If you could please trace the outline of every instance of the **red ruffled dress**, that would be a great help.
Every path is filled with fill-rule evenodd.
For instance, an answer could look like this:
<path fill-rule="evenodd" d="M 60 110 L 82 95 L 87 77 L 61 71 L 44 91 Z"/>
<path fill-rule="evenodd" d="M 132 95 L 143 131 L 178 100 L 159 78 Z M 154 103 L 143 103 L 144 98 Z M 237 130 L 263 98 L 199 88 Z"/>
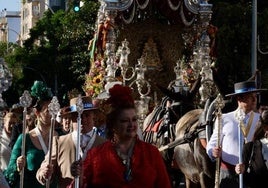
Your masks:
<path fill-rule="evenodd" d="M 113 144 L 109 141 L 105 142 L 104 144 L 90 150 L 83 164 L 84 168 L 83 181 L 83 188 L 93 187 L 96 188 L 138 188 L 142 187 L 151 188 L 171 188 L 171 184 L 169 178 L 164 162 L 160 153 L 156 147 L 150 144 L 137 139 L 133 151 L 130 164 L 131 176 L 130 181 L 126 180 L 126 165 L 124 165 L 122 161 L 117 154 Z"/>

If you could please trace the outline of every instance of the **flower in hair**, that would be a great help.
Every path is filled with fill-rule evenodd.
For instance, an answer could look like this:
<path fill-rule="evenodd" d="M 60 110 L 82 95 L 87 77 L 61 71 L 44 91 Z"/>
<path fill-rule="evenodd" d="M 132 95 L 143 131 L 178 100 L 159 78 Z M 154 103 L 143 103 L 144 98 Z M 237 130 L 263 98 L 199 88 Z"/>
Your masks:
<path fill-rule="evenodd" d="M 35 81 L 32 87 L 31 88 L 31 95 L 37 99 L 38 100 L 48 100 L 52 98 L 53 96 L 50 88 L 49 88 L 41 81 Z"/>
<path fill-rule="evenodd" d="M 122 107 L 134 106 L 134 100 L 132 94 L 132 89 L 130 87 L 121 85 L 119 84 L 117 84 L 110 88 L 109 91 L 110 96 L 107 102 L 112 105 L 113 108 Z"/>

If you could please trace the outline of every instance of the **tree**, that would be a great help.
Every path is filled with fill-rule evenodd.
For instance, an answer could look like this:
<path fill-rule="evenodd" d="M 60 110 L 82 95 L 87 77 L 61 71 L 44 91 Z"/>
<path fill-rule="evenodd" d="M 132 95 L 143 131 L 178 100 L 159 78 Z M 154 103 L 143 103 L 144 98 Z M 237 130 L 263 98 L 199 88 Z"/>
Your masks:
<path fill-rule="evenodd" d="M 232 1 L 227 1 L 215 0 L 209 2 L 213 4 L 213 10 L 212 21 L 213 25 L 218 26 L 217 40 L 217 53 L 218 51 L 217 63 L 218 69 L 221 73 L 223 80 L 226 80 L 232 88 L 233 83 L 244 80 L 248 79 L 251 75 L 251 48 L 252 14 L 252 8 L 251 1 L 240 0 Z M 262 33 L 263 39 L 262 37 L 263 42 L 268 42 L 267 38 L 264 33 L 268 32 L 267 24 L 268 14 L 267 16 L 268 6 L 266 9 L 264 5 L 267 1 L 258 1 L 258 8 L 258 18 L 258 33 Z M 268 76 L 265 70 L 267 69 L 267 57 L 258 53 L 258 69 L 262 70 L 263 84 L 264 86 L 268 84 L 265 80 Z"/>
<path fill-rule="evenodd" d="M 13 66 L 12 71 L 16 69 L 18 73 L 13 79 L 12 87 L 5 94 L 7 102 L 11 105 L 17 102 L 24 90 L 29 90 L 35 80 L 44 80 L 46 83 L 58 97 L 60 101 L 67 92 L 75 88 L 79 89 L 82 94 L 82 86 L 84 82 L 84 75 L 87 73 L 90 66 L 89 61 L 88 43 L 93 36 L 95 27 L 97 12 L 99 5 L 97 1 L 85 1 L 84 5 L 79 12 L 75 13 L 71 8 L 65 12 L 61 10 L 58 11 L 53 14 L 49 11 L 46 12 L 43 18 L 38 21 L 35 27 L 30 30 L 30 38 L 25 41 L 23 47 L 15 49 L 6 56 L 6 60 L 10 66 Z"/>

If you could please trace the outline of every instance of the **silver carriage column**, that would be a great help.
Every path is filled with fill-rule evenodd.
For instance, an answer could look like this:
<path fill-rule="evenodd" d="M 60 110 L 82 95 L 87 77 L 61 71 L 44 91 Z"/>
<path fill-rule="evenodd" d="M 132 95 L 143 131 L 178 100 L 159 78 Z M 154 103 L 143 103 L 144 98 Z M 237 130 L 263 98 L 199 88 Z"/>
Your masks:
<path fill-rule="evenodd" d="M 119 57 L 119 62 L 118 66 L 119 66 L 121 70 L 121 74 L 123 79 L 123 85 L 125 85 L 125 82 L 128 81 L 129 81 L 134 78 L 135 74 L 135 71 L 133 67 L 129 67 L 128 58 L 129 53 L 130 55 L 130 50 L 128 46 L 129 42 L 125 39 L 126 40 L 122 41 L 122 45 L 118 47 L 118 49 L 116 53 L 117 57 Z"/>
<path fill-rule="evenodd" d="M 183 94 L 188 92 L 189 88 L 187 84 L 186 84 L 182 78 L 183 76 L 182 67 L 183 69 L 184 60 L 184 56 L 182 59 L 180 59 L 176 62 L 176 66 L 174 68 L 174 72 L 176 76 L 176 79 L 170 82 L 168 88 L 172 88 L 176 90 L 175 91 L 180 93 Z"/>
<path fill-rule="evenodd" d="M 148 97 L 149 92 L 150 94 L 151 86 L 147 80 L 145 80 L 145 72 L 147 71 L 147 67 L 144 64 L 144 59 L 142 58 L 138 59 L 138 64 L 135 65 L 135 68 L 129 66 L 128 59 L 128 55 L 130 54 L 130 50 L 128 46 L 129 42 L 125 39 L 126 40 L 122 41 L 122 45 L 118 47 L 117 53 L 116 54 L 119 59 L 119 63 L 118 65 L 121 70 L 121 74 L 123 79 L 123 85 L 127 84 L 124 82 L 132 80 L 135 76 L 136 74 L 136 79 L 129 84 L 130 85 L 128 86 L 133 88 L 134 84 L 136 85 L 139 96 L 140 94 L 140 99 L 135 101 L 136 111 L 137 109 L 138 121 L 139 125 L 142 126 L 145 118 L 149 111 L 149 105 L 150 97 Z"/>
<path fill-rule="evenodd" d="M 105 15 L 104 16 L 104 24 L 107 29 L 108 27 L 107 39 L 105 47 L 105 54 L 107 57 L 106 66 L 107 64 L 106 70 L 107 74 L 105 78 L 106 83 L 108 86 L 112 82 L 116 81 L 115 77 L 115 73 L 118 67 L 116 63 L 115 48 L 116 39 L 115 22 L 115 17 L 117 16 L 117 12 L 119 11 L 123 11 L 130 7 L 131 3 L 132 4 L 133 0 L 100 0 L 101 4 L 100 12 Z"/>
<path fill-rule="evenodd" d="M 105 55 L 107 56 L 106 65 L 107 65 L 106 70 L 107 74 L 105 78 L 106 83 L 109 83 L 115 81 L 115 73 L 117 69 L 116 59 L 115 52 L 115 44 L 116 38 L 114 26 L 114 19 L 117 13 L 114 11 L 105 11 L 105 21 L 106 27 L 109 27 L 107 37 L 107 41 L 105 47 Z"/>
<path fill-rule="evenodd" d="M 200 6 L 199 13 L 199 22 L 200 24 L 198 30 L 199 30 L 200 38 L 198 42 L 197 43 L 197 48 L 195 56 L 196 59 L 195 59 L 197 63 L 200 63 L 199 67 L 201 67 L 200 73 L 201 77 L 201 88 L 200 86 L 199 91 L 201 98 L 199 103 L 204 104 L 209 97 L 216 97 L 217 93 L 219 93 L 215 91 L 217 90 L 213 80 L 212 70 L 211 67 L 211 63 L 212 61 L 209 54 L 210 50 L 210 45 L 209 47 L 210 39 L 207 30 L 211 19 L 212 11 L 212 4 L 208 4 L 207 1 L 202 1 L 199 6 Z"/>
<path fill-rule="evenodd" d="M 137 113 L 138 119 L 138 124 L 142 131 L 143 129 L 143 123 L 149 111 L 149 103 L 151 98 L 148 96 L 142 96 L 141 95 L 140 100 L 135 100 L 135 105 Z"/>
<path fill-rule="evenodd" d="M 133 87 L 134 83 L 136 85 L 139 96 L 140 94 L 140 98 L 139 100 L 135 100 L 135 103 L 137 111 L 139 125 L 142 130 L 143 120 L 144 122 L 145 118 L 149 111 L 149 105 L 150 97 L 148 96 L 151 90 L 151 86 L 149 82 L 145 79 L 145 72 L 147 71 L 147 67 L 148 66 L 144 65 L 144 60 L 145 59 L 142 58 L 138 59 L 138 64 L 135 65 L 135 69 L 136 79 L 130 83 L 129 87 Z"/>

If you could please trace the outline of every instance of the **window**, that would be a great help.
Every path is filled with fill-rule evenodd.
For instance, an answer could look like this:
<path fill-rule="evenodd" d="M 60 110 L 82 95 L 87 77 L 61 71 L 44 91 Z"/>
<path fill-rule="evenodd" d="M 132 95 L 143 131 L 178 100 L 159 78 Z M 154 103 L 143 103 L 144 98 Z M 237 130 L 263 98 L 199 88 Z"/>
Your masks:
<path fill-rule="evenodd" d="M 40 12 L 40 10 L 39 5 L 33 5 L 32 9 L 34 17 L 35 16 L 39 16 Z"/>

